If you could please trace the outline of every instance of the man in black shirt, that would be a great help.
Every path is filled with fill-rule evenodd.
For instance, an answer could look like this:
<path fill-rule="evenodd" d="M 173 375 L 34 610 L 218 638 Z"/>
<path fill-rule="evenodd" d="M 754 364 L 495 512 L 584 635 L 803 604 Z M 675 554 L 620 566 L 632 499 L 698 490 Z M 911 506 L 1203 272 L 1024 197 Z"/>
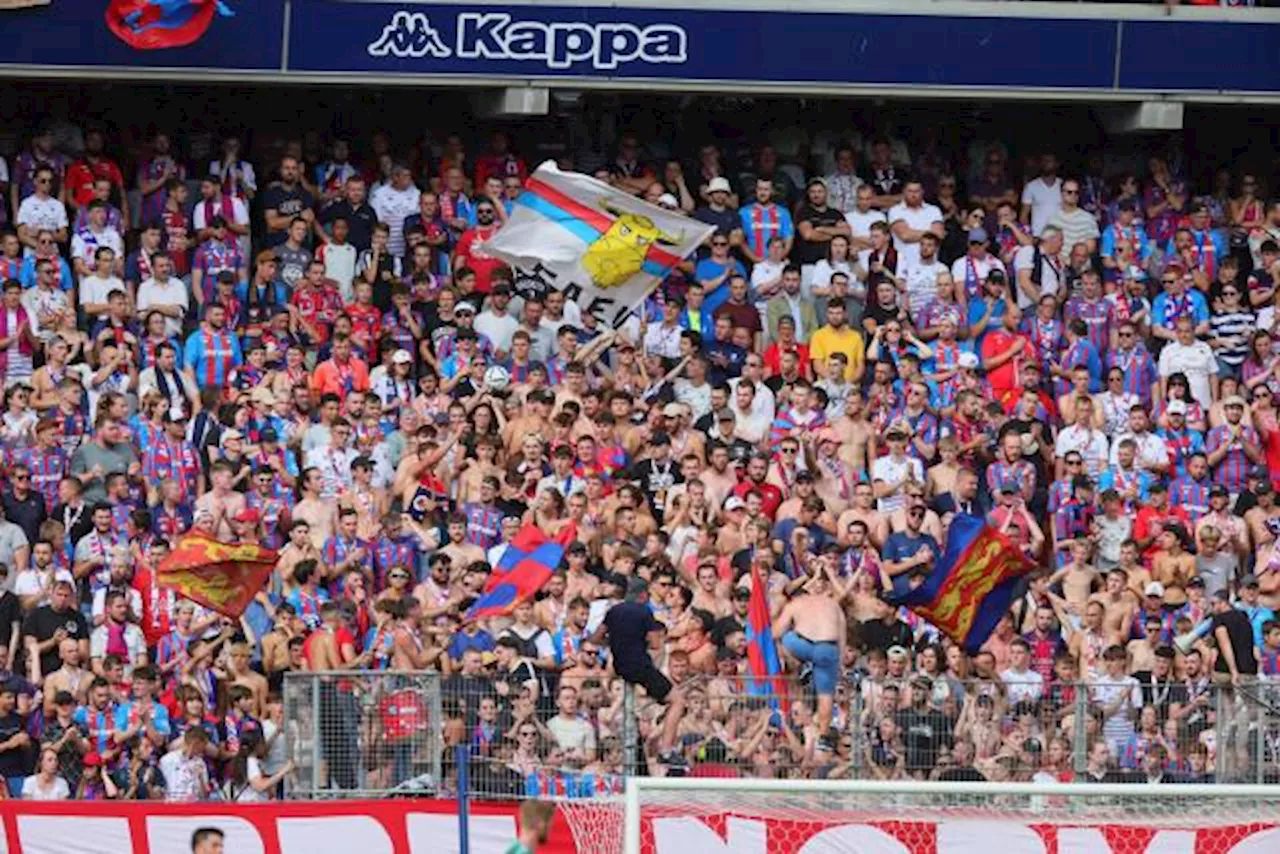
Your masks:
<path fill-rule="evenodd" d="M 1211 633 L 1219 651 L 1215 661 L 1213 680 L 1215 684 L 1239 685 L 1242 679 L 1250 680 L 1257 676 L 1257 661 L 1254 654 L 1252 626 L 1248 617 L 1230 604 L 1228 590 L 1219 590 L 1214 593 Z"/>
<path fill-rule="evenodd" d="M 31 473 L 27 466 L 20 464 L 14 467 L 11 474 L 12 488 L 3 495 L 3 511 L 4 517 L 18 526 L 26 534 L 28 542 L 36 542 L 39 538 L 39 527 L 47 518 L 44 497 L 32 488 Z"/>
<path fill-rule="evenodd" d="M 80 644 L 81 660 L 89 661 L 89 628 L 85 619 L 72 603 L 72 583 L 60 579 L 54 583 L 50 593 L 50 604 L 36 609 L 28 614 L 22 626 L 28 659 L 38 655 L 42 676 L 60 668 L 59 645 L 62 640 L 69 638 Z"/>
<path fill-rule="evenodd" d="M 951 750 L 953 738 L 950 721 L 944 714 L 930 707 L 928 703 L 932 688 L 932 681 L 926 675 L 918 675 L 911 682 L 912 706 L 898 713 L 897 722 L 903 735 L 907 770 L 916 774 L 927 773 L 935 767 L 940 750 Z"/>
<path fill-rule="evenodd" d="M 351 176 L 345 182 L 343 199 L 325 208 L 320 218 L 323 225 L 329 225 L 336 219 L 345 219 L 348 224 L 348 242 L 360 253 L 370 249 L 373 226 L 378 222 L 376 214 L 367 202 L 366 182 L 359 176 Z"/>
<path fill-rule="evenodd" d="M 819 178 L 809 180 L 807 188 L 807 202 L 798 209 L 796 219 L 797 236 L 791 259 L 802 267 L 813 265 L 827 256 L 831 239 L 836 235 L 852 238 L 851 228 L 841 212 L 828 205 L 828 191 L 825 182 Z"/>
<path fill-rule="evenodd" d="M 650 457 L 635 464 L 632 469 L 630 479 L 638 482 L 648 501 L 656 520 L 661 524 L 666 506 L 666 496 L 671 487 L 684 481 L 678 465 L 671 458 L 671 440 L 667 433 L 659 431 L 652 434 L 649 444 Z"/>
<path fill-rule="evenodd" d="M 280 169 L 280 180 L 269 185 L 263 194 L 262 201 L 266 231 L 265 247 L 269 248 L 284 243 L 287 238 L 290 224 L 295 218 L 301 218 L 311 227 L 314 222 L 314 197 L 300 184 L 301 165 L 297 159 L 287 156 L 282 159 Z"/>
<path fill-rule="evenodd" d="M 680 722 L 684 712 L 684 695 L 654 664 L 649 652 L 652 635 L 661 635 L 666 629 L 654 616 L 648 602 L 648 584 L 642 579 L 634 576 L 629 582 L 625 600 L 609 609 L 601 625 L 591 637 L 590 642 L 601 645 L 607 639 L 615 672 L 628 683 L 643 687 L 650 698 L 667 706 L 659 743 L 660 757 L 664 764 L 680 766 L 683 759 L 673 752 Z"/>
<path fill-rule="evenodd" d="M 869 650 L 875 649 L 886 651 L 895 646 L 910 648 L 914 640 L 910 627 L 897 618 L 897 609 L 884 605 L 881 619 L 868 621 L 861 624 L 861 636 L 865 647 Z"/>
<path fill-rule="evenodd" d="M 16 710 L 17 701 L 16 688 L 11 684 L 0 685 L 0 773 L 7 781 L 10 797 L 19 797 L 25 777 L 31 773 L 33 765 L 34 747 L 25 730 L 25 722 Z"/>

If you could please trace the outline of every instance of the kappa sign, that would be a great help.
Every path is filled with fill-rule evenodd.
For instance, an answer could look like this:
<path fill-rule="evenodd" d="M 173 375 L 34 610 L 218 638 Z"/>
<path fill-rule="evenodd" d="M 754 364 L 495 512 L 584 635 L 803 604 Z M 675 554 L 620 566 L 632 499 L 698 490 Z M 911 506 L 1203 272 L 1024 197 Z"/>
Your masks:
<path fill-rule="evenodd" d="M 513 60 L 540 63 L 553 70 L 566 70 L 585 65 L 605 72 L 629 64 L 681 64 L 687 61 L 687 33 L 682 27 L 661 23 L 644 26 L 618 22 L 547 22 L 515 19 L 507 12 L 463 12 L 452 17 L 452 39 L 440 32 L 426 12 L 395 11 L 379 35 L 367 48 L 369 56 L 380 57 L 480 60 Z"/>

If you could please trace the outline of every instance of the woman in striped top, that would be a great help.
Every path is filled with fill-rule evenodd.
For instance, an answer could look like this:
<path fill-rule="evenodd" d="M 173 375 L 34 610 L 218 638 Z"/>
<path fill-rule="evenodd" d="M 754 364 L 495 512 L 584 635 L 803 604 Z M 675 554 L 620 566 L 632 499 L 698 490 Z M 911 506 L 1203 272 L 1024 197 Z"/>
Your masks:
<path fill-rule="evenodd" d="M 1234 277 L 1235 260 L 1229 256 L 1222 261 L 1221 270 L 1223 277 L 1210 321 L 1210 345 L 1217 356 L 1219 377 L 1231 376 L 1239 378 L 1244 361 L 1249 354 L 1250 338 L 1256 327 L 1255 313 L 1242 300 L 1242 289 Z"/>

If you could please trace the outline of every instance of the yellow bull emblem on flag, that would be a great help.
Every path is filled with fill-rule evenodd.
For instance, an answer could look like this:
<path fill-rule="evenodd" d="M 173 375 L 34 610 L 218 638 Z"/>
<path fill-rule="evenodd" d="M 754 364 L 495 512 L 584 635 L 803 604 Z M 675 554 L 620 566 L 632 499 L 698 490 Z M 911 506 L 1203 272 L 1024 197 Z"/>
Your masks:
<path fill-rule="evenodd" d="M 668 235 L 646 215 L 624 212 L 603 201 L 599 204 L 615 218 L 608 229 L 589 245 L 581 261 L 582 266 L 598 287 L 604 289 L 622 286 L 632 277 L 641 272 L 651 245 L 677 246 L 683 237 Z"/>

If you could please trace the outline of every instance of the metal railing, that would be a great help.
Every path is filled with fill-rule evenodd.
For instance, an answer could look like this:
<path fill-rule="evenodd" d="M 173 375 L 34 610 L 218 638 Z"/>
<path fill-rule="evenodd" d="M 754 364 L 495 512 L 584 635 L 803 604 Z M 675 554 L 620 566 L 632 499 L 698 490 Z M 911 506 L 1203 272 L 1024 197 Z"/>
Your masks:
<path fill-rule="evenodd" d="M 783 779 L 970 780 L 1025 781 L 1034 777 L 1119 782 L 1147 781 L 1249 783 L 1280 783 L 1280 682 L 1217 686 L 1206 680 L 1151 687 L 1133 681 L 1041 684 L 982 679 L 852 676 L 838 682 L 828 714 L 805 679 L 786 679 L 778 694 L 756 694 L 743 678 L 699 676 L 684 683 L 685 709 L 674 729 L 666 725 L 665 708 L 611 679 L 587 680 L 570 693 L 550 679 L 543 686 L 509 686 L 499 677 L 380 672 L 289 674 L 285 683 L 286 718 L 293 724 L 290 751 L 298 769 L 287 793 L 296 798 L 456 794 L 461 762 L 469 795 L 481 798 L 588 798 L 621 794 L 629 775 L 708 775 Z"/>

